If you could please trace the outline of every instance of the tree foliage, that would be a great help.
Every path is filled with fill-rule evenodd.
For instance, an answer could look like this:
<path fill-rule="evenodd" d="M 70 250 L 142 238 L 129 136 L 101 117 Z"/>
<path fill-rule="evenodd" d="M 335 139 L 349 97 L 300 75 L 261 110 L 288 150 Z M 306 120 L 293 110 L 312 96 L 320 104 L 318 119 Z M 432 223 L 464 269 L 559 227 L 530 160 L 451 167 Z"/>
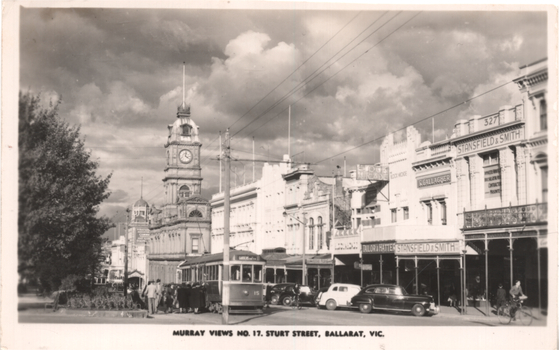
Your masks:
<path fill-rule="evenodd" d="M 99 204 L 110 195 L 108 188 L 111 175 L 104 178 L 96 175 L 98 164 L 84 148 L 84 142 L 80 137 L 80 127 L 71 126 L 58 116 L 59 101 L 47 108 L 41 108 L 39 97 L 19 92 L 19 204 L 18 227 L 19 239 L 18 243 L 19 265 L 18 269 L 21 276 L 30 280 L 39 280 L 46 289 L 58 289 L 63 278 L 71 274 L 82 276 L 95 273 L 102 259 L 102 234 L 111 227 L 110 221 L 107 217 L 97 218 Z"/>

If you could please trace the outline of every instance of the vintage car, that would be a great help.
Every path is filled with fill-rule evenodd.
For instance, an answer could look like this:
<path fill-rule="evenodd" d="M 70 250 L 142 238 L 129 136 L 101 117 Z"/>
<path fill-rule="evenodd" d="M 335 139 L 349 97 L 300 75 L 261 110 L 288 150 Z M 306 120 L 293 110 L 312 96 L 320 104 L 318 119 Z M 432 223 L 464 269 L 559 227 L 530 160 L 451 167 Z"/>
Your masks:
<path fill-rule="evenodd" d="M 329 310 L 334 310 L 339 307 L 352 307 L 351 298 L 358 293 L 361 289 L 360 285 L 341 283 L 335 283 L 331 285 L 326 291 L 319 293 L 316 299 L 316 304 L 319 309 L 324 306 Z"/>
<path fill-rule="evenodd" d="M 299 302 L 303 304 L 310 304 L 314 306 L 315 300 L 316 292 L 308 286 L 300 286 Z M 279 295 L 278 304 L 289 306 L 294 302 L 294 298 L 295 294 L 294 289 L 294 284 L 293 286 L 289 286 L 283 290 L 283 292 Z"/>
<path fill-rule="evenodd" d="M 280 304 L 280 296 L 288 287 L 292 287 L 296 284 L 294 283 L 281 283 L 275 285 L 271 287 L 270 292 L 271 294 L 270 299 L 270 303 L 274 305 Z"/>
<path fill-rule="evenodd" d="M 435 305 L 433 296 L 427 295 L 411 295 L 407 293 L 405 289 L 397 285 L 385 284 L 377 284 L 373 285 L 369 285 L 364 288 L 356 295 L 351 298 L 351 302 L 353 306 L 357 306 L 362 313 L 369 313 L 373 310 L 382 310 L 402 312 L 410 312 L 416 316 L 422 316 L 426 314 L 437 314 L 439 311 L 439 307 Z"/>

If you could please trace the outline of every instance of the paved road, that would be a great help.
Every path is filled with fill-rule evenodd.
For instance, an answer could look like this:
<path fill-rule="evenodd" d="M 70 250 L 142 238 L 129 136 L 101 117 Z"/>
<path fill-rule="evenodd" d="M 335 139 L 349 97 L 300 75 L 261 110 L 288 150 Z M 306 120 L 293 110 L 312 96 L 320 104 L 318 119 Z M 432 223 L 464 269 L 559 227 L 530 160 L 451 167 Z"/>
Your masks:
<path fill-rule="evenodd" d="M 501 326 L 495 318 L 487 319 L 480 317 L 453 317 L 445 315 L 437 315 L 429 317 L 415 317 L 408 314 L 379 313 L 363 314 L 355 310 L 344 309 L 333 311 L 311 307 L 305 307 L 299 310 L 283 306 L 273 306 L 268 309 L 264 309 L 264 314 L 258 315 L 230 315 L 230 325 L 269 325 L 273 326 L 280 325 L 353 326 L 489 326 Z M 202 325 L 221 325 L 221 315 L 209 313 L 196 315 L 192 314 L 157 314 L 149 318 L 107 318 L 63 315 L 36 309 L 28 309 L 19 311 L 19 322 L 26 323 L 57 323 L 86 324 L 151 324 Z M 508 325 L 513 327 L 517 325 Z"/>

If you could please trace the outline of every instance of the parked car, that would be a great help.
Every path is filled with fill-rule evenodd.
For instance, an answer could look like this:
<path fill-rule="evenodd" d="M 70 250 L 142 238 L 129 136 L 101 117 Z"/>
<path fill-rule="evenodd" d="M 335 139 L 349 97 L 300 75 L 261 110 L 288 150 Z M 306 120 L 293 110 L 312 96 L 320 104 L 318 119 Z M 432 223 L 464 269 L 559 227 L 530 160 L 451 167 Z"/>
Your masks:
<path fill-rule="evenodd" d="M 325 306 L 329 310 L 334 310 L 339 307 L 352 307 L 351 299 L 354 295 L 358 294 L 361 289 L 360 285 L 341 283 L 334 283 L 324 292 L 320 293 L 317 299 L 317 305 L 320 309 L 320 307 Z"/>
<path fill-rule="evenodd" d="M 305 303 L 310 304 L 314 306 L 315 300 L 315 296 L 317 292 L 308 286 L 300 286 L 299 303 Z M 291 306 L 294 301 L 295 294 L 294 289 L 294 285 L 292 286 L 287 286 L 279 296 L 279 304 L 287 306 Z"/>
<path fill-rule="evenodd" d="M 427 295 L 411 295 L 407 293 L 405 289 L 397 285 L 385 284 L 376 284 L 374 285 L 369 285 L 364 288 L 356 295 L 351 298 L 352 305 L 357 306 L 362 313 L 369 313 L 373 310 L 383 310 L 403 312 L 410 312 L 416 316 L 422 316 L 426 314 L 437 314 L 439 311 L 439 307 L 435 305 L 433 296 Z"/>
<path fill-rule="evenodd" d="M 287 287 L 292 287 L 296 284 L 294 283 L 281 283 L 273 286 L 270 291 L 271 294 L 270 301 L 271 304 L 275 305 L 279 304 L 280 300 L 280 295 L 284 292 Z"/>

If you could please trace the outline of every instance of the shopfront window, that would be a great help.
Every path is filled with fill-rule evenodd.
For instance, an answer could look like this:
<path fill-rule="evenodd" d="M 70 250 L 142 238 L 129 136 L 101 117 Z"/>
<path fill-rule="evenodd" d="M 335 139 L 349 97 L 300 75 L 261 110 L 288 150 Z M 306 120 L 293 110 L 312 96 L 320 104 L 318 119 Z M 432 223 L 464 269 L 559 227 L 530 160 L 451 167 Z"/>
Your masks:
<path fill-rule="evenodd" d="M 501 178 L 499 160 L 499 152 L 493 152 L 483 156 L 484 178 L 485 198 L 491 198 L 500 197 L 501 193 Z"/>

